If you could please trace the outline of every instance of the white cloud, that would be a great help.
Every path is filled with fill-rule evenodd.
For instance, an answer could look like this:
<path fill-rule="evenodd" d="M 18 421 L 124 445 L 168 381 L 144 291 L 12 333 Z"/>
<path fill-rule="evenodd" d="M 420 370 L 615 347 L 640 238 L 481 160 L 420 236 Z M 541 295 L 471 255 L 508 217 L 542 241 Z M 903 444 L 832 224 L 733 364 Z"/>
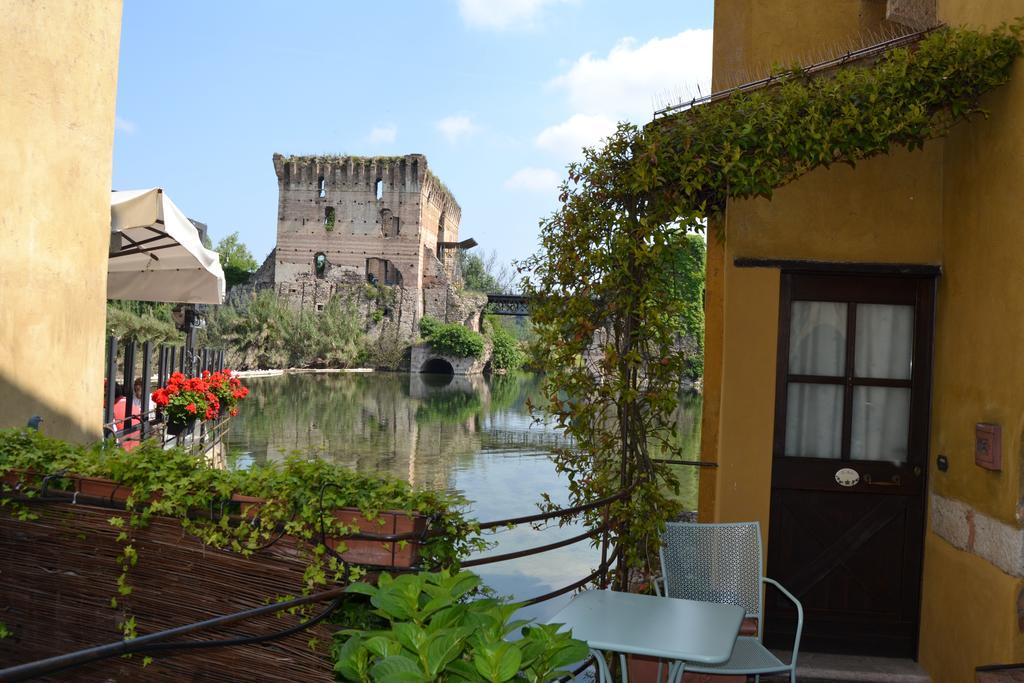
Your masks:
<path fill-rule="evenodd" d="M 562 178 L 560 174 L 553 170 L 545 168 L 526 167 L 517 171 L 504 182 L 505 189 L 522 190 L 533 192 L 552 192 L 557 188 Z"/>
<path fill-rule="evenodd" d="M 384 126 L 377 126 L 373 127 L 369 135 L 369 141 L 372 143 L 392 143 L 395 141 L 397 134 L 397 128 L 393 125 L 386 125 Z"/>
<path fill-rule="evenodd" d="M 450 143 L 455 143 L 461 138 L 471 135 L 479 129 L 477 125 L 473 123 L 470 117 L 462 115 L 454 115 L 443 118 L 436 123 L 438 129 Z"/>
<path fill-rule="evenodd" d="M 712 29 L 686 30 L 669 38 L 654 38 L 640 45 L 632 38 L 622 38 L 605 57 L 583 54 L 567 72 L 552 80 L 551 86 L 565 91 L 573 110 L 582 114 L 600 115 L 642 123 L 650 120 L 654 109 L 671 100 L 688 99 L 701 93 L 708 94 L 710 85 L 712 56 Z"/>
<path fill-rule="evenodd" d="M 515 27 L 534 27 L 545 6 L 576 1 L 574 0 L 458 0 L 459 12 L 466 24 L 472 27 L 496 30 L 503 30 Z"/>
<path fill-rule="evenodd" d="M 616 129 L 616 121 L 612 118 L 601 115 L 575 114 L 564 122 L 544 129 L 535 139 L 535 144 L 540 148 L 553 153 L 562 158 L 576 158 L 584 146 L 595 146 L 604 138 L 611 134 Z"/>
<path fill-rule="evenodd" d="M 129 135 L 134 134 L 137 130 L 137 124 L 134 122 L 115 115 L 115 131 L 119 131 Z"/>

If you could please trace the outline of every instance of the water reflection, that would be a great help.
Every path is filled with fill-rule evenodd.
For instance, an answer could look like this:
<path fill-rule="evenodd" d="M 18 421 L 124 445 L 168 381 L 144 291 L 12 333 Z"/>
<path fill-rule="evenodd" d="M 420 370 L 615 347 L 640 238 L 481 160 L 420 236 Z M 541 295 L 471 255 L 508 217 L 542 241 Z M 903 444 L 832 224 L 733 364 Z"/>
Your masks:
<path fill-rule="evenodd" d="M 534 423 L 524 407 L 528 397 L 539 400 L 540 378 L 527 374 L 490 378 L 375 373 L 351 374 L 289 375 L 248 380 L 252 393 L 229 436 L 230 448 L 257 463 L 281 459 L 292 452 L 311 452 L 355 470 L 397 476 L 417 487 L 462 493 L 471 503 L 471 514 L 482 521 L 534 513 L 541 493 L 548 492 L 556 503 L 567 503 L 567 493 L 546 453 L 564 440 L 556 430 Z M 541 555 L 480 567 L 479 572 L 497 592 L 523 599 L 539 595 L 589 574 L 598 562 L 598 552 L 585 544 L 576 544 Z M 533 530 L 527 525 L 495 533 L 498 554 L 556 541 L 581 532 L 572 526 Z M 687 457 L 698 458 L 700 398 L 685 395 L 677 417 L 678 435 Z M 682 500 L 689 510 L 696 507 L 696 472 L 679 466 Z M 529 609 L 528 614 L 542 619 L 558 610 L 562 601 L 552 601 Z"/>

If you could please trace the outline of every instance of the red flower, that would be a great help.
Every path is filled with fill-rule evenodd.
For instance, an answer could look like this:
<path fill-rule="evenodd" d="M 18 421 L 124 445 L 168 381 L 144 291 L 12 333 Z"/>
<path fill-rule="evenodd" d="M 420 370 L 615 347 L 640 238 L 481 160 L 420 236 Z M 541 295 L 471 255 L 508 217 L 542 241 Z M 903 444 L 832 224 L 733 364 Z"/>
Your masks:
<path fill-rule="evenodd" d="M 238 415 L 238 409 L 236 408 L 231 408 L 230 411 L 229 410 L 231 416 L 233 417 Z"/>
<path fill-rule="evenodd" d="M 185 406 L 185 410 L 189 412 L 194 414 L 197 412 L 197 408 L 195 403 L 190 403 Z"/>

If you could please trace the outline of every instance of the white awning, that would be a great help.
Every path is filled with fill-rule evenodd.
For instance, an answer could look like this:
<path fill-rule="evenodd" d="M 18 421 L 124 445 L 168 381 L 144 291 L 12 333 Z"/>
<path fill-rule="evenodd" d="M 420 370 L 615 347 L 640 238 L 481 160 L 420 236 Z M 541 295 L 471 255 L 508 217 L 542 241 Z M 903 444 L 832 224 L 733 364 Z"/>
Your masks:
<path fill-rule="evenodd" d="M 197 229 L 159 187 L 145 190 L 115 191 L 111 193 L 111 244 L 108 265 L 107 298 L 114 299 L 191 303 L 221 304 L 224 300 L 226 284 L 218 253 L 203 247 Z"/>

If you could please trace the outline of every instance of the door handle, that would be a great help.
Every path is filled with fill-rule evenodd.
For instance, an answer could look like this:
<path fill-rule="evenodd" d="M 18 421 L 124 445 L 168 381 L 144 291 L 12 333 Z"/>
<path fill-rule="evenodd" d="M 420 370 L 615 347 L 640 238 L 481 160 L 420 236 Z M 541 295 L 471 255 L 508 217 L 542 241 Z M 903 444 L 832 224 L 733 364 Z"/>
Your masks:
<path fill-rule="evenodd" d="M 876 486 L 901 486 L 901 478 L 899 474 L 893 475 L 890 481 L 874 481 L 870 474 L 864 474 L 863 480 L 867 485 Z"/>

